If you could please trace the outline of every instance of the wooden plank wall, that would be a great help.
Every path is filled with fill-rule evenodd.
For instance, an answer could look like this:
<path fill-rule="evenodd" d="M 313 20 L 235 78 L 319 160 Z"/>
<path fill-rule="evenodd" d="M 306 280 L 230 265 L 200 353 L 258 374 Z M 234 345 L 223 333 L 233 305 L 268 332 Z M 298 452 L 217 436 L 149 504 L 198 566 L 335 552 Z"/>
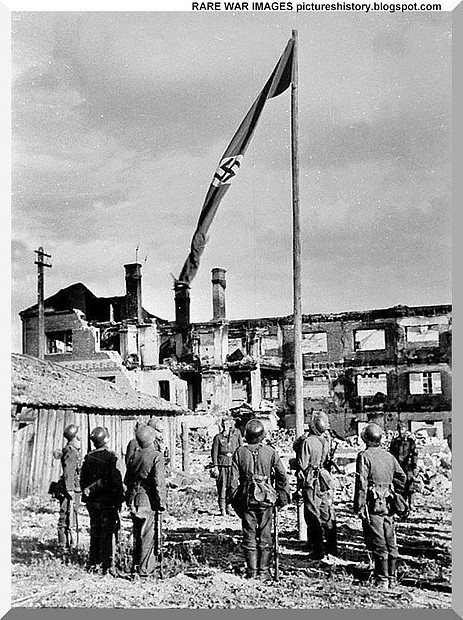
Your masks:
<path fill-rule="evenodd" d="M 124 476 L 125 470 L 124 456 L 127 444 L 134 435 L 134 427 L 137 420 L 148 423 L 150 415 L 135 416 L 133 411 L 128 412 L 97 414 L 70 410 L 38 409 L 36 420 L 13 432 L 12 437 L 12 478 L 11 483 L 12 495 L 22 497 L 29 495 L 46 495 L 51 481 L 59 478 L 62 472 L 60 459 L 53 458 L 54 450 L 61 450 L 66 442 L 63 436 L 64 427 L 72 423 L 78 425 L 81 442 L 82 457 L 93 448 L 89 438 L 92 429 L 98 426 L 107 428 L 110 435 L 109 448 L 118 455 L 118 466 Z M 165 431 L 165 440 L 172 458 L 171 468 L 175 470 L 176 416 L 159 416 L 163 421 Z"/>
<path fill-rule="evenodd" d="M 11 483 L 11 491 L 13 495 L 24 497 L 28 494 L 29 473 L 31 469 L 35 439 L 37 420 L 13 432 L 12 436 Z"/>

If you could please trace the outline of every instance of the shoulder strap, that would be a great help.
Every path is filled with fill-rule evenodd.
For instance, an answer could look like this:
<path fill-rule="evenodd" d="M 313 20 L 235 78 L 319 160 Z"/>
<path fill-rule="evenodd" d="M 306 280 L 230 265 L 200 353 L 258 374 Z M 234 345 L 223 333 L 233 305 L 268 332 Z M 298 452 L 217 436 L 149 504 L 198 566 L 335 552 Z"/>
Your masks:
<path fill-rule="evenodd" d="M 257 453 L 257 449 L 253 451 L 250 450 L 249 446 L 246 446 L 252 457 L 253 469 L 252 473 L 253 477 L 255 475 L 256 465 L 256 460 L 258 455 Z"/>

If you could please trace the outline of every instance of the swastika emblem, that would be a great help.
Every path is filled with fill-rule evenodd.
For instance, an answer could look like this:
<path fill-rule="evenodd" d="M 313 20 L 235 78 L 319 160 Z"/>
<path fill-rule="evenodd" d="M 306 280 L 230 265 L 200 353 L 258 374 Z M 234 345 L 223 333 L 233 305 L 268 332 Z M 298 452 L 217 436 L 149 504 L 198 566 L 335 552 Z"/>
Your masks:
<path fill-rule="evenodd" d="M 212 183 L 213 185 L 218 186 L 228 184 L 230 184 L 237 171 L 241 164 L 242 155 L 238 155 L 236 156 L 228 157 L 222 160 L 219 165 L 214 175 Z"/>

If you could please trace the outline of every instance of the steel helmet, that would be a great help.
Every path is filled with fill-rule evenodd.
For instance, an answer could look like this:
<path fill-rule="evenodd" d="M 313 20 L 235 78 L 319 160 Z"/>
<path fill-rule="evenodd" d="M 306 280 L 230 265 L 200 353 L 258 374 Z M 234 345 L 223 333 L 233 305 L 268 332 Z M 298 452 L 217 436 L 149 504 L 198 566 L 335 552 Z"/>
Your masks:
<path fill-rule="evenodd" d="M 91 440 L 95 446 L 97 448 L 101 447 L 107 444 L 109 440 L 109 434 L 106 428 L 101 427 L 97 427 L 92 430 L 90 437 Z"/>
<path fill-rule="evenodd" d="M 362 432 L 361 437 L 367 445 L 378 445 L 380 444 L 383 432 L 380 426 L 374 423 L 371 423 L 366 426 Z"/>
<path fill-rule="evenodd" d="M 149 420 L 148 425 L 151 428 L 159 433 L 163 433 L 163 426 L 159 419 L 158 419 L 154 417 Z"/>
<path fill-rule="evenodd" d="M 79 427 L 74 424 L 70 424 L 64 429 L 63 434 L 63 436 L 69 441 L 70 441 L 75 438 L 78 432 L 79 428 Z"/>
<path fill-rule="evenodd" d="M 149 446 L 153 443 L 154 439 L 154 433 L 153 428 L 147 425 L 140 425 L 135 434 L 138 443 L 141 448 L 145 448 Z"/>
<path fill-rule="evenodd" d="M 330 427 L 328 416 L 324 412 L 320 412 L 313 415 L 312 419 L 311 424 L 312 429 L 318 434 L 322 434 Z"/>
<path fill-rule="evenodd" d="M 264 427 L 261 421 L 255 418 L 253 418 L 247 422 L 245 429 L 245 438 L 248 443 L 253 444 L 257 443 L 264 437 L 265 431 Z"/>

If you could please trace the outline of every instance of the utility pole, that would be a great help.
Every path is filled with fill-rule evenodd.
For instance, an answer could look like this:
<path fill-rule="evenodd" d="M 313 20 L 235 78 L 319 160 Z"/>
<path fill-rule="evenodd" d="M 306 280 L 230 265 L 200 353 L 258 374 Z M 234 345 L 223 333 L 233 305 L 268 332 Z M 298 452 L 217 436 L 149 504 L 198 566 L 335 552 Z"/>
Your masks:
<path fill-rule="evenodd" d="M 38 342 L 38 359 L 44 359 L 45 349 L 44 318 L 44 267 L 51 267 L 53 266 L 45 261 L 45 257 L 51 258 L 51 255 L 46 254 L 43 249 L 43 247 L 39 247 L 35 252 L 38 256 L 34 264 L 38 265 L 38 270 L 37 281 L 38 285 L 37 289 L 38 307 L 38 330 L 37 334 Z"/>
<path fill-rule="evenodd" d="M 291 88 L 291 132 L 292 178 L 293 228 L 293 285 L 294 319 L 294 385 L 296 432 L 297 438 L 303 433 L 304 427 L 303 380 L 302 339 L 302 306 L 301 283 L 301 234 L 299 196 L 299 170 L 298 137 L 298 54 L 297 45 L 298 41 L 297 30 L 293 30 L 292 35 L 294 42 L 292 83 Z M 308 540 L 302 505 L 298 505 L 298 539 L 302 541 Z"/>

